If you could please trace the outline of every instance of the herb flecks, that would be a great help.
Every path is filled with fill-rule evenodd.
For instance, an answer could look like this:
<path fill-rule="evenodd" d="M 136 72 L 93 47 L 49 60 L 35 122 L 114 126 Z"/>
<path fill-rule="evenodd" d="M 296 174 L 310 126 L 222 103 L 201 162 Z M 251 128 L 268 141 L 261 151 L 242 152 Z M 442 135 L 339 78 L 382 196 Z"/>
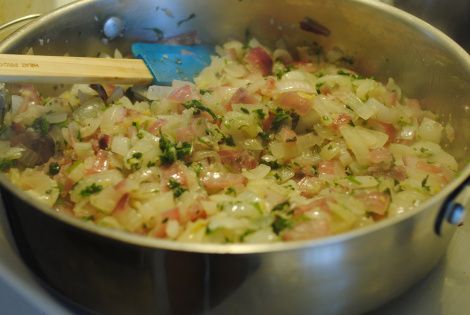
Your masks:
<path fill-rule="evenodd" d="M 182 187 L 180 183 L 174 179 L 172 178 L 170 178 L 168 184 L 168 188 L 172 190 L 173 192 L 174 197 L 176 198 L 180 197 L 183 193 L 187 191 L 187 189 Z"/>
<path fill-rule="evenodd" d="M 99 192 L 102 191 L 103 187 L 94 183 L 93 183 L 80 191 L 80 195 L 84 197 L 90 196 Z"/>
<path fill-rule="evenodd" d="M 197 100 L 193 100 L 186 102 L 182 105 L 187 109 L 193 108 L 199 111 L 204 111 L 208 113 L 214 120 L 218 120 L 219 118 L 212 110 L 204 105 L 201 101 Z"/>

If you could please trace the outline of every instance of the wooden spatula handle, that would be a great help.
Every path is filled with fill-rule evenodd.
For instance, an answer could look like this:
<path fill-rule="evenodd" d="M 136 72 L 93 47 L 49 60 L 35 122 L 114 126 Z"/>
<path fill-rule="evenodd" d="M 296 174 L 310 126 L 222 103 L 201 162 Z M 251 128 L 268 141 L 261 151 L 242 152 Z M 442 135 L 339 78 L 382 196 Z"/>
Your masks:
<path fill-rule="evenodd" d="M 147 84 L 153 81 L 153 77 L 143 61 L 139 59 L 122 59 L 100 58 L 76 57 L 63 57 L 31 55 L 20 55 L 0 54 L 0 82 L 18 82 L 41 83 L 61 83 L 65 84 L 78 83 L 99 83 L 122 84 Z"/>

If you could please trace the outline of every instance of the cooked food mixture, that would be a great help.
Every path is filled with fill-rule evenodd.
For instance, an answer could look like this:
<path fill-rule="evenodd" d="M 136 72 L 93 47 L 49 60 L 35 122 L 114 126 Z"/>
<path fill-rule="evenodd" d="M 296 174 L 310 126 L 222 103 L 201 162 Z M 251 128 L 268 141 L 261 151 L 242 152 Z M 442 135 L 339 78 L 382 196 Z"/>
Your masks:
<path fill-rule="evenodd" d="M 293 55 L 284 49 L 269 50 L 254 39 L 246 45 L 232 40 L 219 48 L 210 65 L 192 82 L 175 81 L 171 87 L 151 86 L 146 88 L 92 85 L 76 85 L 58 97 L 43 97 L 30 85 L 12 91 L 12 108 L 6 115 L 0 145 L 0 167 L 17 186 L 57 211 L 94 224 L 158 238 L 185 242 L 246 243 L 315 239 L 359 228 L 408 211 L 439 191 L 452 179 L 458 167 L 455 159 L 441 148 L 440 141 L 453 141 L 453 128 L 438 122 L 437 115 L 421 108 L 419 101 L 405 97 L 391 78 L 386 84 L 362 76 L 344 67 L 351 60 L 333 51 L 323 54 L 320 49 L 301 47 Z"/>

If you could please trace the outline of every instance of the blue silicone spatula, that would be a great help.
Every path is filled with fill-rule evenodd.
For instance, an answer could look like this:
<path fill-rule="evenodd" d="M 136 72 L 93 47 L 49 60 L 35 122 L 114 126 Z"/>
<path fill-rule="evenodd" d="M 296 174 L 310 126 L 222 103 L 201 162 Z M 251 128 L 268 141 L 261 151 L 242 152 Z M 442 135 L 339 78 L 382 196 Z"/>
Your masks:
<path fill-rule="evenodd" d="M 70 84 L 77 83 L 139 84 L 171 85 L 173 80 L 180 80 L 191 81 L 202 69 L 210 64 L 210 57 L 214 51 L 213 46 L 203 45 L 193 45 L 189 46 L 146 43 L 134 43 L 132 47 L 132 52 L 137 59 L 124 59 L 52 56 L 0 54 L 0 82 L 56 83 Z"/>

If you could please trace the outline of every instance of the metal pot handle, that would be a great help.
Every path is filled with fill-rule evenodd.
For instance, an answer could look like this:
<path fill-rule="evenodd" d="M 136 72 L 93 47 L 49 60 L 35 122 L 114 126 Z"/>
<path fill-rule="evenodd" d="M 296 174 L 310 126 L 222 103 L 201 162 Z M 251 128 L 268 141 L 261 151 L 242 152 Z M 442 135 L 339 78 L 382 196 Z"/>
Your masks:
<path fill-rule="evenodd" d="M 0 31 L 2 31 L 10 27 L 12 27 L 19 23 L 28 21 L 36 19 L 40 17 L 42 15 L 38 14 L 29 14 L 31 15 L 24 16 L 10 21 L 1 25 L 0 26 Z"/>
<path fill-rule="evenodd" d="M 448 196 L 441 207 L 435 222 L 434 230 L 436 234 L 440 236 L 442 230 L 442 226 L 445 221 L 450 224 L 458 226 L 462 224 L 465 218 L 466 213 L 470 206 L 470 176 Z"/>

